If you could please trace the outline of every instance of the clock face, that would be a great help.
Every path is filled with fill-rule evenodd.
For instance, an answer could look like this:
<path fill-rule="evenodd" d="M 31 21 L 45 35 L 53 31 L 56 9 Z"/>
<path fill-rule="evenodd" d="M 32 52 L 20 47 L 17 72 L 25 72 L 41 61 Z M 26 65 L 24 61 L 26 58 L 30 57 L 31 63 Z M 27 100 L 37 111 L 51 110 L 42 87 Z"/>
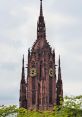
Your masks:
<path fill-rule="evenodd" d="M 51 67 L 49 70 L 49 76 L 52 77 L 53 77 L 53 69 Z"/>
<path fill-rule="evenodd" d="M 30 76 L 32 77 L 36 76 L 37 72 L 36 73 L 36 68 L 30 68 Z"/>

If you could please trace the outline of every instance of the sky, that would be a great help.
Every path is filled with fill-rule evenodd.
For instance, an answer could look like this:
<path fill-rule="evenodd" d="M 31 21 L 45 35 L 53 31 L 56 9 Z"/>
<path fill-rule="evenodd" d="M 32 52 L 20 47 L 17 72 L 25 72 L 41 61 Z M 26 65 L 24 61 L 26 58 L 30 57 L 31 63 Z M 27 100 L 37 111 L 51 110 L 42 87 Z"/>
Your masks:
<path fill-rule="evenodd" d="M 37 19 L 38 21 L 40 3 L 39 0 L 0 0 L 0 105 L 11 105 L 13 104 L 18 105 L 19 103 L 19 94 L 20 84 L 22 65 L 22 57 L 24 53 L 25 59 L 25 66 L 27 63 L 28 48 L 31 48 L 33 44 L 36 39 L 37 25 Z M 63 82 L 64 96 L 66 95 L 70 96 L 71 95 L 82 95 L 82 0 L 43 0 L 43 12 L 46 24 L 46 34 L 47 40 L 53 49 L 55 48 L 56 52 L 56 64 L 58 64 L 58 57 L 60 53 L 61 59 L 62 78 Z"/>

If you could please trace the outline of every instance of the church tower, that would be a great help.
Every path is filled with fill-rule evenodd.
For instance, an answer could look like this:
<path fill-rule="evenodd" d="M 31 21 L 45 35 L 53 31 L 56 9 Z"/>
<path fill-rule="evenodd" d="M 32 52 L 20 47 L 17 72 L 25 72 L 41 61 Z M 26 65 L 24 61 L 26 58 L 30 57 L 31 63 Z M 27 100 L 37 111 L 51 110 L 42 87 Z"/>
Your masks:
<path fill-rule="evenodd" d="M 29 48 L 28 53 L 28 59 L 27 66 L 28 64 L 27 71 L 27 77 L 26 82 L 28 83 L 25 83 L 25 75 L 22 76 L 23 81 L 24 82 L 20 84 L 20 107 L 24 107 L 29 109 L 29 110 L 33 109 L 37 109 L 42 110 L 52 109 L 55 104 L 56 104 L 58 99 L 57 98 L 57 94 L 58 90 L 56 88 L 56 72 L 55 55 L 55 50 L 52 50 L 52 49 L 46 39 L 46 28 L 43 14 L 42 1 L 43 0 L 40 0 L 40 14 L 37 23 L 37 38 L 33 45 L 31 51 Z M 24 59 L 23 61 L 23 67 L 22 69 L 24 75 Z M 59 76 L 58 79 L 60 79 Z M 60 73 L 60 70 L 59 71 Z"/>

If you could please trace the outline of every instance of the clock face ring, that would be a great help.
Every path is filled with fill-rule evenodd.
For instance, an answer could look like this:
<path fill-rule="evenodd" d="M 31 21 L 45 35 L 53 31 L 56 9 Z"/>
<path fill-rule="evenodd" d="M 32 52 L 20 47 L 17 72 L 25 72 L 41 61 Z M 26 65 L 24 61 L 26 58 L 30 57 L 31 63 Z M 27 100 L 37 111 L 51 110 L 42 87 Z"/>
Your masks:
<path fill-rule="evenodd" d="M 52 77 L 53 77 L 53 69 L 51 67 L 49 70 L 49 76 Z"/>
<path fill-rule="evenodd" d="M 36 68 L 30 68 L 30 76 L 32 77 L 36 76 L 37 72 L 36 73 Z"/>

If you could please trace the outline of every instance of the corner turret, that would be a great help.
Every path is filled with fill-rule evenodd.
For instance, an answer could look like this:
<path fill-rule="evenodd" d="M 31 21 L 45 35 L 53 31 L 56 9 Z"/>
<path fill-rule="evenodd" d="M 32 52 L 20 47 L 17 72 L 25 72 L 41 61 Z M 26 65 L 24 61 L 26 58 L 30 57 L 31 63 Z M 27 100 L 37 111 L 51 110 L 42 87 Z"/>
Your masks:
<path fill-rule="evenodd" d="M 61 77 L 61 73 L 60 60 L 60 54 L 59 56 L 58 69 L 58 74 L 57 87 L 57 105 L 61 105 L 63 101 L 63 86 Z"/>
<path fill-rule="evenodd" d="M 20 102 L 19 106 L 23 108 L 27 108 L 27 104 L 26 95 L 26 85 L 25 78 L 24 65 L 24 56 L 23 54 L 22 65 L 22 72 L 21 76 L 20 89 L 20 95 L 19 102 Z"/>

